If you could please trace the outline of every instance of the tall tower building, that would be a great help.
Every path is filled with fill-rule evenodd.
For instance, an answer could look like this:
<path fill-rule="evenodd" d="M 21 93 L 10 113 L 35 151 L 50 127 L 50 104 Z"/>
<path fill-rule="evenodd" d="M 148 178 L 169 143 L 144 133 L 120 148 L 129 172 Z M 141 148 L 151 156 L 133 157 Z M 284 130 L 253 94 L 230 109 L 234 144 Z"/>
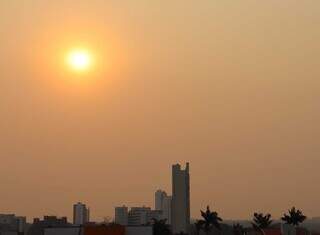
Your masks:
<path fill-rule="evenodd" d="M 89 222 L 89 208 L 86 207 L 86 205 L 79 202 L 78 203 L 73 205 L 73 223 L 76 225 L 82 225 L 88 222 Z"/>
<path fill-rule="evenodd" d="M 172 166 L 172 217 L 171 215 L 172 229 L 174 234 L 182 232 L 187 233 L 189 228 L 190 222 L 190 186 L 189 165 L 187 162 L 185 170 L 182 170 L 180 165 L 178 164 Z"/>

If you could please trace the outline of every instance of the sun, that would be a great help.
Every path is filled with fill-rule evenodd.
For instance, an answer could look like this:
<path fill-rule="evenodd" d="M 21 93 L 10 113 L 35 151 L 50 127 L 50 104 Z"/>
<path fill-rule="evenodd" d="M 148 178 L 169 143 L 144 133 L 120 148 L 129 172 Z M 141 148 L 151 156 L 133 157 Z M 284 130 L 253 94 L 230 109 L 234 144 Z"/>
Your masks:
<path fill-rule="evenodd" d="M 66 61 L 69 67 L 73 70 L 77 72 L 82 72 L 87 71 L 91 68 L 92 64 L 92 57 L 91 53 L 87 50 L 83 49 L 75 49 L 73 50 L 72 50 L 67 54 Z"/>

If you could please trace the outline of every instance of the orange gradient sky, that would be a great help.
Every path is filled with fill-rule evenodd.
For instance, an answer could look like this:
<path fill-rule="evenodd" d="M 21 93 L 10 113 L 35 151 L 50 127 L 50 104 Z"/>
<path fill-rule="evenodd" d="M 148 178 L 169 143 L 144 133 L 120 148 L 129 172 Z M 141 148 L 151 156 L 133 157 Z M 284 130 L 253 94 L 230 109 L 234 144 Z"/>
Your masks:
<path fill-rule="evenodd" d="M 0 4 L 0 180 L 1 190 L 0 213 L 13 212 L 31 217 L 53 214 L 71 216 L 72 204 L 81 200 L 90 206 L 93 218 L 100 220 L 105 216 L 113 216 L 113 207 L 117 205 L 153 205 L 153 192 L 159 188 L 171 192 L 171 163 L 190 161 L 191 167 L 191 199 L 192 217 L 198 217 L 200 208 L 210 204 L 225 218 L 249 218 L 254 211 L 270 212 L 277 218 L 288 208 L 294 205 L 302 209 L 309 217 L 319 215 L 320 180 L 320 112 L 319 108 L 320 92 L 320 0 L 271 0 L 267 1 L 247 0 L 161 1 L 139 0 L 113 1 L 93 0 L 89 1 L 3 0 Z M 95 57 L 95 68 L 85 73 L 75 73 L 66 67 L 64 59 L 69 50 L 80 47 L 89 49 Z"/>

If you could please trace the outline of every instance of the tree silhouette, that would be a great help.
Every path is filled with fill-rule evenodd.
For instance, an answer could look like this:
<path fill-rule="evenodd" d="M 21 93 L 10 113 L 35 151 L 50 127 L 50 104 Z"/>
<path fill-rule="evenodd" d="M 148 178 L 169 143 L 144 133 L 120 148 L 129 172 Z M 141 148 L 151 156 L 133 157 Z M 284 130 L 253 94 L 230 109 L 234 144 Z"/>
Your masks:
<path fill-rule="evenodd" d="M 199 234 L 201 230 L 203 225 L 203 221 L 201 220 L 197 220 L 194 225 L 195 225 L 195 227 L 197 235 L 199 235 Z"/>
<path fill-rule="evenodd" d="M 153 218 L 152 220 L 153 222 L 153 234 L 156 235 L 169 235 L 171 234 L 169 226 L 166 222 L 166 219 L 162 219 L 158 220 Z"/>
<path fill-rule="evenodd" d="M 198 227 L 200 232 L 200 230 L 202 230 L 206 232 L 206 234 L 210 234 L 209 233 L 214 227 L 220 230 L 221 228 L 220 222 L 223 221 L 218 215 L 218 213 L 214 211 L 210 211 L 210 209 L 208 205 L 207 208 L 205 212 L 201 210 L 201 215 L 203 219 L 202 220 L 198 220 L 196 224 L 196 228 Z"/>
<path fill-rule="evenodd" d="M 284 214 L 284 216 L 280 219 L 283 221 L 288 224 L 294 225 L 295 226 L 299 226 L 299 224 L 303 222 L 307 217 L 304 215 L 303 215 L 302 211 L 298 210 L 297 211 L 295 207 L 293 207 L 287 212 L 290 214 Z"/>
<path fill-rule="evenodd" d="M 246 234 L 246 230 L 245 229 L 241 224 L 238 223 L 233 225 L 233 230 L 235 235 L 244 235 Z"/>
<path fill-rule="evenodd" d="M 272 222 L 271 215 L 269 214 L 264 215 L 263 213 L 254 213 L 253 222 L 252 224 L 254 229 L 261 230 L 267 228 L 271 225 Z"/>

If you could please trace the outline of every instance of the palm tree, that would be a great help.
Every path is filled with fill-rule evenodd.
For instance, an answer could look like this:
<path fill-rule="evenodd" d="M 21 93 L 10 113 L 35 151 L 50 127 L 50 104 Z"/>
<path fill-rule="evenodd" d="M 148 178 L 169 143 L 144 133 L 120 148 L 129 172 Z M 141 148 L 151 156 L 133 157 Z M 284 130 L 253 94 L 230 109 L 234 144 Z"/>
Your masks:
<path fill-rule="evenodd" d="M 162 219 L 158 220 L 153 218 L 152 220 L 153 222 L 153 234 L 156 235 L 169 235 L 171 234 L 169 226 L 166 222 L 166 219 Z"/>
<path fill-rule="evenodd" d="M 262 230 L 269 227 L 270 226 L 272 222 L 271 215 L 269 214 L 264 215 L 263 213 L 254 213 L 253 222 L 252 224 L 254 228 L 258 230 Z"/>
<path fill-rule="evenodd" d="M 303 222 L 307 217 L 304 215 L 303 215 L 302 211 L 298 210 L 297 211 L 295 207 L 292 207 L 289 211 L 288 209 L 289 214 L 284 214 L 284 216 L 280 219 L 283 221 L 288 224 L 290 224 L 295 226 L 299 226 L 299 224 Z"/>
<path fill-rule="evenodd" d="M 221 228 L 220 222 L 224 221 L 219 217 L 217 212 L 213 211 L 210 211 L 209 205 L 208 207 L 207 205 L 207 209 L 204 213 L 204 211 L 201 211 L 201 215 L 203 219 L 197 222 L 199 227 L 207 233 L 205 234 L 209 234 L 209 233 L 214 227 L 220 230 Z"/>
<path fill-rule="evenodd" d="M 235 235 L 244 235 L 246 234 L 246 230 L 245 229 L 241 224 L 238 223 L 233 225 L 233 230 Z"/>

